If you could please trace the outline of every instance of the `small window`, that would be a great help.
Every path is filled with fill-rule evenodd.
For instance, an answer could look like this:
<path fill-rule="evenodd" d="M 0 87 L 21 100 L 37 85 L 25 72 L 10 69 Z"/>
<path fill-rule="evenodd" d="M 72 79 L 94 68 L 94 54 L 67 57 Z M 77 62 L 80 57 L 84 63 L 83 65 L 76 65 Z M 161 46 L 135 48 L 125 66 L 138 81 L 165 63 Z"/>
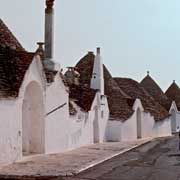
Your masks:
<path fill-rule="evenodd" d="M 94 80 L 96 77 L 97 76 L 94 76 Z"/>

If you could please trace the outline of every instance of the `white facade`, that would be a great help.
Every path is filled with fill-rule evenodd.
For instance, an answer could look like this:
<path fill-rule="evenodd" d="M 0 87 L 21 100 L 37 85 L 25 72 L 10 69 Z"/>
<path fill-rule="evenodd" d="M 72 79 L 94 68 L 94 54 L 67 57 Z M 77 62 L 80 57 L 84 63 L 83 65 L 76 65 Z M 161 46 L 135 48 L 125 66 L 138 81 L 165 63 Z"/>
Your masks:
<path fill-rule="evenodd" d="M 44 126 L 41 122 L 43 121 L 42 114 L 44 111 L 45 105 L 42 100 L 42 96 L 44 99 L 45 91 L 42 70 L 42 66 L 39 58 L 35 56 L 33 61 L 25 75 L 23 83 L 20 89 L 18 98 L 14 99 L 0 99 L 0 112 L 1 116 L 0 121 L 1 124 L 0 129 L 0 147 L 1 151 L 0 156 L 0 163 L 8 163 L 13 162 L 21 158 L 23 153 L 23 149 L 29 153 L 32 151 L 32 147 L 39 151 L 44 151 L 44 143 L 42 126 Z M 38 130 L 35 128 L 38 127 L 41 126 L 40 130 L 42 130 L 42 136 L 38 136 Z M 39 118 L 38 126 L 32 125 L 37 118 Z M 37 141 L 41 142 L 37 148 L 36 144 Z M 32 132 L 30 128 L 34 129 L 34 134 L 30 132 Z M 31 106 L 35 105 L 38 111 Z M 29 90 L 31 89 L 33 93 L 33 97 Z M 34 139 L 34 135 L 37 135 L 37 139 Z M 26 120 L 26 126 L 24 121 L 22 120 Z M 40 100 L 37 105 L 37 100 Z M 31 122 L 32 116 L 33 118 Z M 26 145 L 25 143 L 26 140 Z"/>
<path fill-rule="evenodd" d="M 67 87 L 65 87 L 58 73 L 55 77 L 54 82 L 50 84 L 46 83 L 42 65 L 39 56 L 35 56 L 25 75 L 24 79 L 19 92 L 19 96 L 15 99 L 0 99 L 0 113 L 2 118 L 0 118 L 0 147 L 1 151 L 0 156 L 0 164 L 7 163 L 11 163 L 22 158 L 23 155 L 45 153 L 56 153 L 95 143 L 101 143 L 105 141 L 128 141 L 135 140 L 139 138 L 155 137 L 171 135 L 171 120 L 170 118 L 160 121 L 155 121 L 154 118 L 149 113 L 145 112 L 140 100 L 136 100 L 133 106 L 134 114 L 126 121 L 109 121 L 109 110 L 106 96 L 102 95 L 100 91 L 97 92 L 91 107 L 90 111 L 86 112 L 82 111 L 74 102 L 73 105 L 77 112 L 75 116 L 69 115 L 69 95 Z"/>
<path fill-rule="evenodd" d="M 169 112 L 171 115 L 171 127 L 172 133 L 175 133 L 180 131 L 180 111 L 178 111 L 175 101 L 173 101 Z"/>
<path fill-rule="evenodd" d="M 140 100 L 138 99 L 137 98 L 133 106 L 134 113 L 133 114 L 130 118 L 124 121 L 118 119 L 116 120 L 109 120 L 108 123 L 106 133 L 106 137 L 107 141 L 127 141 L 136 140 L 142 138 L 154 137 L 171 136 L 171 119 L 169 118 L 159 121 L 155 121 L 153 115 L 152 117 L 150 113 L 145 112 Z"/>
<path fill-rule="evenodd" d="M 45 152 L 48 153 L 55 153 L 63 151 L 69 148 L 69 131 L 70 127 L 69 112 L 69 95 L 66 88 L 63 83 L 58 73 L 55 78 L 54 82 L 47 87 L 46 96 L 46 107 L 45 128 Z"/>
<path fill-rule="evenodd" d="M 79 147 L 97 142 L 103 142 L 105 139 L 105 132 L 106 126 L 109 116 L 109 111 L 106 97 L 97 92 L 89 112 L 83 112 L 75 103 L 74 106 L 78 113 L 74 116 L 69 116 L 69 95 L 67 87 L 65 87 L 58 72 L 55 77 L 54 82 L 50 84 L 46 84 L 43 68 L 39 56 L 35 56 L 25 75 L 24 79 L 19 91 L 19 96 L 14 99 L 0 99 L 0 112 L 1 116 L 0 121 L 0 147 L 1 151 L 0 156 L 0 164 L 11 163 L 22 158 L 23 155 L 46 153 L 56 153 Z"/>
<path fill-rule="evenodd" d="M 109 117 L 109 112 L 108 105 L 106 97 L 100 95 L 100 93 L 97 93 L 95 98 L 92 104 L 91 109 L 89 112 L 82 112 L 78 106 L 74 104 L 74 108 L 76 109 L 77 113 L 76 115 L 72 116 L 70 116 L 71 125 L 70 132 L 71 132 L 70 137 L 70 147 L 71 149 L 85 145 L 90 144 L 97 143 L 101 143 L 105 141 L 105 132 L 107 125 L 107 124 Z"/>

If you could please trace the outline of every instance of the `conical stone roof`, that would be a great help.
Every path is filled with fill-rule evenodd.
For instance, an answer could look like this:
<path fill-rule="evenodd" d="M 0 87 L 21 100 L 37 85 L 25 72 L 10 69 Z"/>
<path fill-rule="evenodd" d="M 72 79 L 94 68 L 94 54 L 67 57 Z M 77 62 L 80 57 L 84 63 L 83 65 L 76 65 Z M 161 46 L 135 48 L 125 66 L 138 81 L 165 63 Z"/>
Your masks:
<path fill-rule="evenodd" d="M 114 78 L 118 84 L 120 88 L 124 91 L 131 97 L 134 99 L 140 99 L 145 111 L 145 112 L 149 112 L 153 117 L 154 115 L 155 120 L 163 120 L 169 116 L 169 114 L 167 110 L 156 101 L 154 99 L 138 82 L 132 79 L 128 78 L 124 78 L 116 77 L 118 78 Z"/>
<path fill-rule="evenodd" d="M 178 110 L 180 110 L 180 90 L 179 86 L 175 83 L 175 80 L 170 86 L 165 93 L 168 98 L 172 101 L 175 101 L 177 106 Z"/>
<path fill-rule="evenodd" d="M 16 38 L 5 24 L 0 18 L 0 45 L 4 47 L 8 47 L 12 49 L 17 50 L 23 51 L 24 49 Z"/>
<path fill-rule="evenodd" d="M 105 90 L 105 95 L 107 95 L 110 112 L 110 119 L 113 120 L 126 120 L 131 117 L 131 116 L 133 113 L 132 106 L 135 100 L 129 96 L 124 92 L 121 89 L 111 75 L 105 66 L 104 65 L 104 70 Z M 89 87 L 90 89 L 90 83 L 92 75 L 94 62 L 95 56 L 92 52 L 90 52 L 82 58 L 76 65 L 80 74 L 80 80 L 81 84 L 83 84 Z"/>
<path fill-rule="evenodd" d="M 17 51 L 12 49 L 8 47 L 4 47 L 6 48 L 0 46 L 0 98 L 18 97 L 19 90 L 24 78 L 25 74 L 29 67 L 33 59 L 34 55 L 33 53 L 29 53 L 25 51 Z"/>
<path fill-rule="evenodd" d="M 0 98 L 4 98 L 17 97 L 19 92 L 19 90 L 24 78 L 24 76 L 32 61 L 34 56 L 34 53 L 30 53 L 26 51 L 25 50 L 18 41 L 1 19 L 0 20 Z"/>
<path fill-rule="evenodd" d="M 167 111 L 169 111 L 171 105 L 171 101 L 169 99 L 162 90 L 159 86 L 153 79 L 150 75 L 147 75 L 140 83 L 141 86 L 145 88 L 148 93 L 161 105 L 166 108 Z"/>

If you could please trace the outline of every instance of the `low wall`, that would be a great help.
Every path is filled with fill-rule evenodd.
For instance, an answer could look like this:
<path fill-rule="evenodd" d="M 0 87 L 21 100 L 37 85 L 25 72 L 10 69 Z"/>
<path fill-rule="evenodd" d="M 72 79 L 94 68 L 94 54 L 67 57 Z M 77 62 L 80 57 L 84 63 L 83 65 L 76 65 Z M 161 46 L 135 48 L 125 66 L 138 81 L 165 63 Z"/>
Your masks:
<path fill-rule="evenodd" d="M 20 159 L 21 159 L 22 155 L 22 132 L 21 113 L 21 105 L 18 100 L 14 101 L 16 100 L 1 100 L 0 103 L 0 112 L 1 116 L 0 121 L 0 164 L 4 164 L 11 163 Z"/>
<path fill-rule="evenodd" d="M 77 147 L 88 145 L 93 143 L 93 126 L 94 112 L 89 111 L 91 112 L 87 113 L 80 112 L 76 115 L 74 116 L 70 116 L 70 120 L 69 118 L 70 123 L 70 127 L 69 132 L 70 132 L 69 139 L 69 147 L 70 149 L 79 148 Z"/>

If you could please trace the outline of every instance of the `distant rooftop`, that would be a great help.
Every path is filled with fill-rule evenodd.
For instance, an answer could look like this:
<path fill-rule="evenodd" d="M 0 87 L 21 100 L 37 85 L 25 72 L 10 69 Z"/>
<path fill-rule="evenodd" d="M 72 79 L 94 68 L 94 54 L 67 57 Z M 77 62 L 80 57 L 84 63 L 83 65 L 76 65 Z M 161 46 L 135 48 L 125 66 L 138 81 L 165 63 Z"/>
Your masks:
<path fill-rule="evenodd" d="M 145 112 L 149 112 L 150 114 L 154 116 L 155 120 L 162 120 L 168 117 L 169 115 L 168 111 L 156 101 L 154 99 L 138 82 L 132 79 L 127 78 L 123 78 L 117 77 L 119 78 L 114 78 L 122 90 L 126 92 L 128 95 L 134 99 L 140 99 L 144 108 Z"/>
<path fill-rule="evenodd" d="M 169 99 L 162 90 L 152 77 L 148 74 L 147 75 L 140 83 L 140 85 L 146 89 L 146 90 L 155 100 L 169 111 L 171 105 L 171 101 Z"/>
<path fill-rule="evenodd" d="M 165 93 L 168 98 L 172 101 L 175 101 L 177 106 L 178 110 L 180 110 L 180 89 L 178 85 L 177 85 L 175 81 L 173 81 L 173 82 L 170 86 Z"/>

